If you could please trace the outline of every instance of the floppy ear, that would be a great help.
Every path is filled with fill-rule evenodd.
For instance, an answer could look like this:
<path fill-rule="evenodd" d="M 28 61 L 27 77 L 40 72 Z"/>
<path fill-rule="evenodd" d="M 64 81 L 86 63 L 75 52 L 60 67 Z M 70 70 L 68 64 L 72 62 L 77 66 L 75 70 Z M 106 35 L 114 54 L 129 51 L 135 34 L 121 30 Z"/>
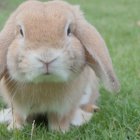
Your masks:
<path fill-rule="evenodd" d="M 8 47 L 14 39 L 15 37 L 15 22 L 14 24 L 15 20 L 15 13 L 13 13 L 9 18 L 5 25 L 3 29 L 0 33 L 0 80 L 2 76 L 6 67 L 6 58 Z"/>
<path fill-rule="evenodd" d="M 83 45 L 86 51 L 87 61 L 92 68 L 95 72 L 98 77 L 102 80 L 106 88 L 110 91 L 119 91 L 120 87 L 120 85 L 113 69 L 111 58 L 110 58 L 108 50 L 105 43 L 103 39 L 97 30 L 89 23 L 84 19 L 83 15 L 79 9 L 79 8 L 74 7 L 74 12 L 76 20 L 75 34 L 80 41 Z"/>
<path fill-rule="evenodd" d="M 37 3 L 37 1 L 27 1 L 23 3 L 14 11 L 16 12 L 13 12 L 7 21 L 3 29 L 0 33 L 0 79 L 2 78 L 4 71 L 6 67 L 6 61 L 7 51 L 9 46 L 15 38 L 16 32 L 15 34 L 16 28 L 16 18 L 18 14 L 22 11 L 26 11 L 26 9 L 29 9 L 31 5 L 34 5 L 32 4 Z"/>

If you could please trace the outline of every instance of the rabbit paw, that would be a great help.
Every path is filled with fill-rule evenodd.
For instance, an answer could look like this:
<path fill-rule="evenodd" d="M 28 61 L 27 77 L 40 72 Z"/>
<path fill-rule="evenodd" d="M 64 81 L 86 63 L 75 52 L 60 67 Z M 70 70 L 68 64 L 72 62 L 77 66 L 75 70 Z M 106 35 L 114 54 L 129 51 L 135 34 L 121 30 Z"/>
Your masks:
<path fill-rule="evenodd" d="M 84 111 L 80 108 L 78 108 L 75 113 L 73 118 L 71 122 L 72 125 L 76 126 L 80 126 L 88 122 L 89 122 L 93 115 L 93 113 Z"/>
<path fill-rule="evenodd" d="M 13 116 L 12 118 L 12 109 L 10 108 L 6 108 L 8 109 L 2 109 L 0 112 L 0 123 L 7 123 L 5 124 L 9 123 L 8 124 L 12 121 Z"/>
<path fill-rule="evenodd" d="M 8 126 L 7 129 L 9 131 L 16 130 L 14 129 L 18 130 L 22 130 L 23 129 L 23 125 L 18 123 L 16 123 L 12 121 Z"/>
<path fill-rule="evenodd" d="M 62 117 L 53 113 L 49 114 L 48 114 L 49 128 L 51 131 L 63 132 L 64 133 L 68 131 L 69 130 L 70 122 L 70 117 L 68 116 L 67 115 Z"/>

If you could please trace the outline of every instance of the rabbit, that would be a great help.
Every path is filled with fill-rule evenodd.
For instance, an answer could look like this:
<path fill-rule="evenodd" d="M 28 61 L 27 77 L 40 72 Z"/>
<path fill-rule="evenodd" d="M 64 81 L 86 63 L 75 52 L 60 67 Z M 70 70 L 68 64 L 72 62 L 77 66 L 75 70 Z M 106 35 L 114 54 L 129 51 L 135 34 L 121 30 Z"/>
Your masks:
<path fill-rule="evenodd" d="M 102 81 L 106 89 L 110 92 L 119 92 L 120 86 L 119 82 L 113 68 L 111 59 L 107 48 L 105 42 L 102 37 L 96 29 L 96 28 L 86 21 L 83 14 L 78 6 L 72 5 L 66 2 L 58 0 L 43 2 L 32 0 L 23 3 L 15 10 L 8 20 L 0 34 L 0 64 L 1 80 L 0 85 L 1 93 L 5 101 L 8 105 L 12 114 L 13 118 L 8 126 L 8 130 L 17 129 L 22 129 L 26 123 L 27 118 L 33 114 L 41 113 L 42 114 L 47 114 L 49 129 L 53 131 L 60 131 L 65 132 L 69 130 L 71 124 L 74 125 L 79 126 L 87 122 L 91 119 L 94 109 L 98 107 L 94 106 L 99 94 L 98 80 Z"/>

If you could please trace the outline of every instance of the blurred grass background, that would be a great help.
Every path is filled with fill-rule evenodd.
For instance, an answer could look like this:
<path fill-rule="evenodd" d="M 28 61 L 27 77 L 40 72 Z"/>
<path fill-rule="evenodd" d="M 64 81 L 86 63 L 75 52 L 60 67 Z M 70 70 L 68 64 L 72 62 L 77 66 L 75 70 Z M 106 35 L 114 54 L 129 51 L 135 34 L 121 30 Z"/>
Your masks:
<path fill-rule="evenodd" d="M 103 89 L 101 89 L 101 97 L 99 101 L 99 105 L 101 109 L 101 111 L 95 114 L 92 120 L 87 124 L 79 128 L 72 128 L 71 131 L 65 134 L 55 133 L 48 132 L 45 127 L 35 127 L 33 136 L 33 140 L 84 140 L 140 140 L 140 11 L 140 0 L 77 0 L 66 0 L 71 3 L 81 5 L 81 9 L 83 10 L 88 21 L 92 23 L 98 30 L 101 33 L 105 40 L 109 49 L 113 62 L 113 63 L 122 86 L 120 93 L 118 95 L 114 95 L 107 92 Z M 0 125 L 0 140 L 27 140 L 31 139 L 31 125 L 28 126 L 21 132 L 16 131 L 8 133 L 5 125 Z M 0 0 L 0 28 L 1 30 L 5 22 L 9 15 L 23 0 Z"/>

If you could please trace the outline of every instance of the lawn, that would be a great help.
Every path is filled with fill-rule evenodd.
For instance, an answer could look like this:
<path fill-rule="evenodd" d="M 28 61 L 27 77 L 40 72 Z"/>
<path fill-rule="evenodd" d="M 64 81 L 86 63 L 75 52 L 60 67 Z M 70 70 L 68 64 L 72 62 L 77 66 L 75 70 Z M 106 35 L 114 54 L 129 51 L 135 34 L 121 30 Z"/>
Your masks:
<path fill-rule="evenodd" d="M 69 132 L 65 134 L 48 132 L 45 126 L 39 126 L 34 128 L 33 135 L 31 139 L 31 125 L 28 125 L 22 132 L 14 131 L 9 133 L 6 129 L 6 125 L 0 125 L 0 140 L 31 140 L 29 139 L 38 140 L 101 140 L 140 140 L 140 22 L 140 0 L 76 0 L 68 0 L 70 3 L 79 4 L 84 12 L 87 19 L 89 21 L 97 28 L 104 38 L 106 42 L 110 52 L 112 59 L 114 67 L 121 83 L 121 90 L 119 94 L 113 94 L 109 93 L 102 88 L 100 89 L 101 95 L 99 102 L 100 112 L 96 113 L 92 119 L 89 123 L 79 128 L 72 128 Z M 9 15 L 23 0 L 0 0 L 0 28 L 2 28 L 5 22 Z M 3 106 L 1 103 L 1 108 Z"/>

